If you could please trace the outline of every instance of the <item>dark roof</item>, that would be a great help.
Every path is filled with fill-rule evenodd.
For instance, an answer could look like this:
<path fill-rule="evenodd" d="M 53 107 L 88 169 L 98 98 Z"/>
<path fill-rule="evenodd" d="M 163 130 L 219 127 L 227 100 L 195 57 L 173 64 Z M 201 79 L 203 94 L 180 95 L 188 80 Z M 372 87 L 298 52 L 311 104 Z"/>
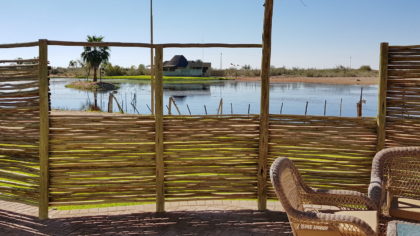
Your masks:
<path fill-rule="evenodd" d="M 175 55 L 170 61 L 166 61 L 163 66 L 166 67 L 187 67 L 188 63 L 187 59 L 182 55 Z"/>
<path fill-rule="evenodd" d="M 211 63 L 208 63 L 207 61 L 207 63 L 200 60 L 196 60 L 198 61 L 188 61 L 190 67 L 197 68 L 209 68 L 211 67 Z"/>

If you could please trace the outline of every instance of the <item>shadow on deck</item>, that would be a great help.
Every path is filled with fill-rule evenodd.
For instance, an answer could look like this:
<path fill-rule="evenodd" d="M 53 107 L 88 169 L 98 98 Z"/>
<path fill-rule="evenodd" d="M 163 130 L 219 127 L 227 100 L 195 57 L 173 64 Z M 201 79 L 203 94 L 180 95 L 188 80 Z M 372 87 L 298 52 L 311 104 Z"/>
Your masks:
<path fill-rule="evenodd" d="M 0 210 L 0 235 L 227 235 L 231 236 L 238 235 L 291 235 L 291 231 L 286 214 L 282 212 L 267 211 L 261 212 L 252 210 L 212 211 L 182 211 L 162 213 L 140 213 L 117 215 L 103 215 L 50 219 L 45 221 L 41 221 L 36 217 L 4 210 Z"/>

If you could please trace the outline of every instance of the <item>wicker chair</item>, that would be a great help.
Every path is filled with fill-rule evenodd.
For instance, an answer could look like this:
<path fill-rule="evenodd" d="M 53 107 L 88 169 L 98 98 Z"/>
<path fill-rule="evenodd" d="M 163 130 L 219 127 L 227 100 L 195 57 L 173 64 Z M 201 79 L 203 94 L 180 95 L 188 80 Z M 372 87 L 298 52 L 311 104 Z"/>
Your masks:
<path fill-rule="evenodd" d="M 397 148 L 388 148 L 378 152 L 374 158 L 372 165 L 371 180 L 369 188 L 369 196 L 375 203 L 380 210 L 381 216 L 389 216 L 409 220 L 420 221 L 420 147 L 399 147 Z"/>
<path fill-rule="evenodd" d="M 376 206 L 368 197 L 361 193 L 353 191 L 339 190 L 325 190 L 313 189 L 304 184 L 300 175 L 292 161 L 286 158 L 277 158 L 271 167 L 270 174 L 272 183 L 276 193 L 280 201 L 288 216 L 294 235 L 302 236 L 309 235 L 349 235 L 353 236 L 366 235 L 377 235 L 377 215 Z M 323 213 L 310 207 L 314 205 L 321 206 L 334 206 L 336 209 Z"/>

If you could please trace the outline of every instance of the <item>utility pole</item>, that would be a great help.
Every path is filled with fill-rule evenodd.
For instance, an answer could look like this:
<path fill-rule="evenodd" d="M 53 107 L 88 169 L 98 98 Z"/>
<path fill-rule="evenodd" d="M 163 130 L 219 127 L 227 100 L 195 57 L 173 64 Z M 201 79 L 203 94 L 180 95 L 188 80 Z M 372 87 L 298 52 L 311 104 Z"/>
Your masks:
<path fill-rule="evenodd" d="M 220 70 L 222 70 L 223 64 L 223 54 L 221 51 L 220 56 Z"/>
<path fill-rule="evenodd" d="M 151 48 L 151 56 L 150 61 L 151 59 L 150 66 L 150 71 L 151 77 L 150 81 L 151 85 L 151 110 L 152 116 L 155 112 L 155 95 L 154 91 L 155 86 L 154 71 L 154 48 Z M 151 36 L 150 41 L 153 46 L 154 41 L 153 22 L 153 0 L 150 0 L 150 33 L 151 31 L 150 38 Z"/>

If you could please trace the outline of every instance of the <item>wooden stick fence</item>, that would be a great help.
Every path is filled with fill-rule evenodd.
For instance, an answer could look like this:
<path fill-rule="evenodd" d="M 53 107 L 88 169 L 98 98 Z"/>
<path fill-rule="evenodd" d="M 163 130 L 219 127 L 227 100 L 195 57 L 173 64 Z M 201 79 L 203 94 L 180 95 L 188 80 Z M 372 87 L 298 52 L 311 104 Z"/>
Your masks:
<path fill-rule="evenodd" d="M 91 114 L 82 116 L 74 115 L 49 115 L 48 106 L 47 42 L 41 39 L 39 43 L 40 52 L 38 77 L 40 86 L 38 90 L 40 113 L 39 140 L 40 168 L 39 195 L 31 198 L 28 194 L 18 193 L 31 199 L 39 199 L 40 216 L 43 220 L 48 217 L 48 207 L 56 205 L 91 204 L 130 201 L 156 201 L 156 208 L 158 212 L 164 211 L 164 201 L 195 199 L 212 199 L 257 198 L 260 209 L 264 209 L 266 199 L 274 197 L 266 172 L 272 160 L 278 156 L 286 156 L 292 158 L 302 170 L 304 178 L 313 186 L 327 186 L 363 190 L 367 183 L 370 163 L 375 150 L 385 144 L 385 124 L 385 116 L 376 120 L 369 118 L 358 118 L 274 115 L 267 115 L 269 130 L 265 133 L 261 124 L 262 116 L 248 115 L 218 115 L 163 117 L 163 111 L 162 62 L 163 48 L 156 49 L 155 63 L 156 67 L 156 99 L 154 116 L 142 116 L 110 114 L 106 116 Z M 403 74 L 395 69 L 385 70 L 381 65 L 381 89 L 389 96 L 394 94 L 393 90 L 386 90 L 383 86 L 388 77 L 382 73 Z M 408 142 L 391 129 L 389 135 L 393 142 Z M 396 119 L 393 112 L 388 113 L 389 127 L 394 130 Z M 407 120 L 404 114 L 404 127 L 417 124 L 414 119 Z M 351 163 L 352 175 L 347 175 L 344 163 Z M 403 101 L 403 105 L 412 116 L 414 109 Z M 317 161 L 317 156 L 322 156 L 329 164 Z M 126 181 L 126 188 L 116 187 L 123 180 Z M 143 155 L 141 163 L 132 156 Z M 33 67 L 29 65 L 19 66 L 20 70 Z M 267 151 L 267 158 L 262 158 L 261 153 Z M 399 83 L 401 79 L 393 79 L 392 82 Z M 135 168 L 138 174 L 127 170 Z M 19 76 L 26 78 L 22 72 L 18 72 Z M 4 122 L 5 116 L 1 116 L 0 122 Z M 406 88 L 412 85 L 409 79 Z M 14 60 L 3 60 L 5 64 Z M 379 114 L 387 114 L 382 109 Z M 402 99 L 409 99 L 403 94 Z M 118 173 L 112 178 L 111 173 Z M 0 188 L 0 193 L 7 190 Z M 154 165 L 146 164 L 155 161 Z M 136 140 L 136 144 L 128 144 Z M 308 158 L 308 154 L 316 158 Z M 9 78 L 19 78 L 13 75 Z M 270 146 L 264 148 L 261 144 Z M 91 174 L 92 169 L 97 170 Z"/>
<path fill-rule="evenodd" d="M 0 74 L 0 83 L 38 78 L 27 85 L 13 85 L 15 89 L 25 87 L 34 89 L 29 91 L 0 94 L 0 118 L 1 142 L 20 148 L 0 147 L 0 167 L 7 170 L 16 169 L 23 170 L 39 176 L 39 181 L 33 178 L 0 173 L 0 177 L 13 178 L 17 181 L 31 183 L 29 189 L 0 187 L 0 198 L 20 200 L 38 200 L 40 219 L 48 219 L 48 206 L 60 205 L 91 204 L 117 202 L 156 201 L 156 212 L 165 211 L 165 202 L 174 200 L 251 198 L 258 199 L 258 210 L 265 210 L 267 199 L 275 197 L 268 179 L 268 166 L 274 158 L 280 156 L 291 157 L 302 171 L 304 178 L 313 186 L 364 190 L 368 183 L 371 160 L 376 151 L 388 146 L 419 143 L 414 137 L 419 132 L 408 130 L 413 127 L 419 128 L 420 107 L 417 103 L 420 92 L 414 88 L 417 84 L 420 56 L 420 46 L 390 46 L 386 43 L 381 44 L 381 57 L 379 103 L 379 113 L 377 118 L 350 118 L 326 116 L 326 105 L 323 116 L 293 116 L 269 114 L 269 75 L 270 67 L 273 0 L 265 0 L 263 44 L 155 44 L 108 42 L 96 43 L 41 40 L 34 42 L 15 44 L 2 44 L 0 48 L 39 47 L 39 65 L 5 67 Z M 66 115 L 57 113 L 50 114 L 48 92 L 48 45 L 73 46 L 99 46 L 142 47 L 154 49 L 154 98 L 153 116 L 145 116 L 114 114 Z M 162 71 L 164 49 L 170 47 L 188 48 L 193 47 L 262 48 L 261 97 L 260 115 L 222 115 L 222 101 L 217 115 L 195 116 L 164 116 Z M 39 172 L 28 166 L 11 165 L 3 160 L 26 160 L 30 156 L 39 157 Z M 12 135 L 14 129 L 5 126 L 16 120 L 21 137 Z M 410 92 L 410 97 L 399 95 L 401 91 Z M 403 135 L 397 129 L 402 127 L 408 133 Z M 400 107 L 404 107 L 406 114 L 401 115 Z M 2 60 L 5 64 L 14 60 Z M 23 141 L 22 137 L 32 137 Z"/>
<path fill-rule="evenodd" d="M 48 196 L 49 188 L 49 139 L 49 106 L 48 83 L 48 48 L 46 40 L 39 40 L 39 88 L 40 126 L 39 151 L 40 165 L 40 188 L 39 211 L 39 219 L 48 219 L 49 194 Z"/>
<path fill-rule="evenodd" d="M 9 201 L 16 201 L 39 206 L 40 202 L 46 203 L 45 193 L 40 193 L 40 181 L 43 181 L 43 189 L 47 188 L 45 179 L 40 179 L 41 174 L 40 171 L 43 171 L 43 178 L 48 177 L 46 168 L 39 170 L 40 162 L 45 163 L 46 160 L 45 156 L 46 142 L 45 125 L 48 123 L 43 120 L 42 129 L 40 122 L 40 96 L 42 95 L 43 109 L 43 114 L 48 106 L 48 100 L 45 107 L 45 90 L 40 93 L 40 85 L 39 60 L 30 59 L 32 60 L 2 60 L 0 67 L 0 198 Z M 24 65 L 13 64 L 9 65 L 3 65 L 3 63 L 20 63 L 22 62 L 29 63 Z M 40 151 L 42 154 L 42 161 L 40 161 Z M 41 130 L 43 139 L 40 142 Z"/>
<path fill-rule="evenodd" d="M 378 135 L 378 139 L 377 150 L 378 151 L 382 150 L 385 146 L 385 142 L 386 128 L 385 124 L 386 112 L 387 104 L 386 106 L 387 88 L 388 66 L 388 43 L 381 43 L 380 52 L 380 78 L 378 98 L 378 112 L 377 125 L 378 129 L 377 131 Z"/>
<path fill-rule="evenodd" d="M 70 182 L 57 182 L 55 168 L 61 167 L 58 165 L 54 164 L 54 170 L 50 170 L 50 165 L 49 161 L 50 153 L 60 146 L 54 146 L 54 150 L 50 150 L 49 143 L 49 133 L 50 129 L 49 124 L 48 80 L 48 54 L 47 56 L 48 45 L 63 46 L 99 46 L 136 47 L 143 47 L 150 48 L 155 50 L 154 66 L 154 91 L 155 96 L 153 110 L 148 105 L 148 109 L 154 114 L 155 136 L 154 144 L 155 148 L 155 170 L 156 212 L 163 212 L 165 199 L 163 145 L 164 141 L 163 132 L 163 87 L 162 82 L 163 60 L 163 49 L 170 47 L 186 48 L 195 47 L 207 48 L 212 47 L 241 48 L 261 48 L 262 44 L 222 44 L 218 43 L 204 44 L 156 44 L 134 43 L 106 42 L 97 43 L 81 42 L 55 41 L 43 39 L 36 42 L 13 44 L 6 44 L 0 45 L 0 48 L 7 48 L 30 47 L 38 46 L 40 51 L 39 55 L 39 96 L 40 100 L 39 111 L 40 122 L 39 135 L 40 139 L 39 144 L 40 171 L 39 192 L 39 216 L 42 220 L 48 218 L 48 207 L 55 204 L 73 204 L 78 203 L 88 204 L 87 199 L 71 195 L 71 197 L 64 195 L 68 194 L 58 183 L 68 185 Z M 102 196 L 101 200 L 107 202 L 115 201 L 112 197 L 105 194 L 101 194 L 97 192 L 98 188 L 95 188 L 96 196 Z M 110 100 L 114 99 L 123 114 L 123 109 L 113 95 Z M 174 100 L 171 101 L 177 109 L 179 116 L 181 114 Z M 52 183 L 54 187 L 50 187 L 50 176 L 54 180 Z M 13 60 L 4 60 L 3 63 L 14 62 Z M 67 146 L 63 143 L 65 150 L 72 147 Z M 63 191 L 60 195 L 54 191 Z M 72 155 L 78 155 L 75 151 Z M 129 103 L 126 102 L 126 109 Z M 133 199 L 128 197 L 125 199 Z M 111 104 L 109 109 L 112 109 Z M 77 194 L 77 191 L 72 192 Z M 19 67 L 25 67 L 24 65 Z"/>
<path fill-rule="evenodd" d="M 156 162 L 156 212 L 163 212 L 165 199 L 164 192 L 164 161 L 163 152 L 164 148 L 163 144 L 164 140 L 163 133 L 163 73 L 162 75 L 163 67 L 163 48 L 156 48 L 155 55 L 155 97 L 155 126 Z"/>
<path fill-rule="evenodd" d="M 266 0 L 264 5 L 265 9 L 264 16 L 263 39 L 262 61 L 261 72 L 261 94 L 260 123 L 259 150 L 258 173 L 258 210 L 266 210 L 267 183 L 268 175 L 268 165 L 267 161 L 269 138 L 269 93 L 271 53 L 272 29 L 273 5 L 273 0 Z"/>

